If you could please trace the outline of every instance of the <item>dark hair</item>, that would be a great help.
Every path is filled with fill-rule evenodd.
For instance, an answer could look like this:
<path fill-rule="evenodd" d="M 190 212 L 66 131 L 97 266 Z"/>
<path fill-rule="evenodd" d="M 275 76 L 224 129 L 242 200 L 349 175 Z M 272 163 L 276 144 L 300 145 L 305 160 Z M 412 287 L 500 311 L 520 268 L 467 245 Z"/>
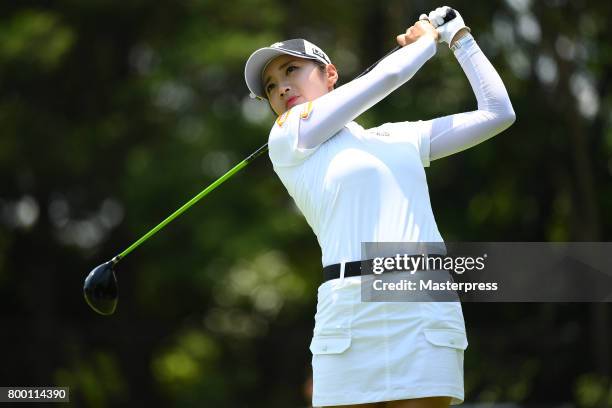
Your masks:
<path fill-rule="evenodd" d="M 312 61 L 315 63 L 323 74 L 325 74 L 326 70 L 326 66 L 328 65 L 320 61 L 316 60 Z M 335 89 L 335 83 L 332 87 L 332 89 Z"/>
<path fill-rule="evenodd" d="M 322 73 L 325 73 L 326 64 L 322 62 L 317 60 L 313 60 L 314 63 L 318 66 Z"/>

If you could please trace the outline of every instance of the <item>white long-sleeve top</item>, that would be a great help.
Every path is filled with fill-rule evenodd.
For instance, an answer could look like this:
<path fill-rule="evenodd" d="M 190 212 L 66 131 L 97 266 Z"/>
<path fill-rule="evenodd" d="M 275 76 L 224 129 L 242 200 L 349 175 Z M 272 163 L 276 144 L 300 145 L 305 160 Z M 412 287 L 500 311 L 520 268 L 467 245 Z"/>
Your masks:
<path fill-rule="evenodd" d="M 469 33 L 455 55 L 468 78 L 478 102 L 477 110 L 424 121 L 387 123 L 367 130 L 353 121 L 358 116 L 410 79 L 437 50 L 433 38 L 424 37 L 388 56 L 368 73 L 310 102 L 295 106 L 277 119 L 269 133 L 269 154 L 275 171 L 316 235 L 322 251 L 322 266 L 345 261 L 361 260 L 362 242 L 443 242 L 432 212 L 424 169 L 431 161 L 471 147 L 501 132 L 513 123 L 515 115 L 502 80 Z"/>

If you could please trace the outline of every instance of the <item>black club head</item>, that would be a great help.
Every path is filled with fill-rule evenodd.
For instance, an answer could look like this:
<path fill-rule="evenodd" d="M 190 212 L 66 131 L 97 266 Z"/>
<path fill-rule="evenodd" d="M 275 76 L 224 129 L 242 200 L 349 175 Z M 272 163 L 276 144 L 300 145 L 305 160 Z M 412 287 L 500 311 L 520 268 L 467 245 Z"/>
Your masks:
<path fill-rule="evenodd" d="M 109 261 L 98 266 L 91 271 L 85 280 L 83 291 L 84 291 L 84 296 L 89 306 L 97 312 L 103 315 L 111 315 L 115 311 L 118 299 L 118 290 L 117 281 L 114 269 L 115 262 Z"/>

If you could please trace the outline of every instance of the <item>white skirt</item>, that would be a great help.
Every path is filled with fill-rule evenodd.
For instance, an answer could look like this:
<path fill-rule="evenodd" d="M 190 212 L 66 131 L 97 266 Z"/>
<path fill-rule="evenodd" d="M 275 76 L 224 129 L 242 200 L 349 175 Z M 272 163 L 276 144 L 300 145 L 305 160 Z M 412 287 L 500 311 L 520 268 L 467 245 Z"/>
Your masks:
<path fill-rule="evenodd" d="M 358 404 L 439 396 L 452 397 L 451 405 L 462 404 L 464 397 L 463 362 L 464 352 L 468 345 L 461 304 L 457 302 L 361 302 L 361 276 L 329 280 L 319 287 L 314 333 L 311 344 L 313 375 L 313 407 Z"/>

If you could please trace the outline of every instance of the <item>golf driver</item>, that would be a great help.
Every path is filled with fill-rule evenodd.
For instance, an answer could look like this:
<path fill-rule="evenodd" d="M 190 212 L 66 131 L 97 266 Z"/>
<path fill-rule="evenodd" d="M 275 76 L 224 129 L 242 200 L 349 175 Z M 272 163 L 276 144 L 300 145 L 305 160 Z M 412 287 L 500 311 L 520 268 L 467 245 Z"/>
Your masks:
<path fill-rule="evenodd" d="M 84 288 L 84 296 L 90 307 L 100 314 L 107 315 L 114 313 L 117 303 L 118 297 L 117 280 L 114 268 L 117 263 L 136 248 L 201 199 L 252 161 L 268 150 L 268 145 L 266 144 L 235 166 L 195 196 L 151 230 L 144 235 L 125 250 L 107 262 L 100 265 L 93 269 L 85 279 Z"/>
<path fill-rule="evenodd" d="M 199 193 L 117 256 L 93 269 L 86 278 L 84 284 L 84 296 L 86 301 L 93 310 L 103 315 L 112 315 L 116 309 L 118 298 L 118 288 L 116 275 L 114 269 L 117 263 L 144 242 L 196 203 L 205 196 L 263 153 L 267 152 L 268 148 L 266 143 L 245 159 L 239 163 Z M 366 74 L 385 58 L 402 47 L 398 45 L 388 53 L 369 67 L 355 78 L 358 78 Z M 447 14 L 444 20 L 448 22 L 456 17 L 454 10 L 450 10 Z"/>

